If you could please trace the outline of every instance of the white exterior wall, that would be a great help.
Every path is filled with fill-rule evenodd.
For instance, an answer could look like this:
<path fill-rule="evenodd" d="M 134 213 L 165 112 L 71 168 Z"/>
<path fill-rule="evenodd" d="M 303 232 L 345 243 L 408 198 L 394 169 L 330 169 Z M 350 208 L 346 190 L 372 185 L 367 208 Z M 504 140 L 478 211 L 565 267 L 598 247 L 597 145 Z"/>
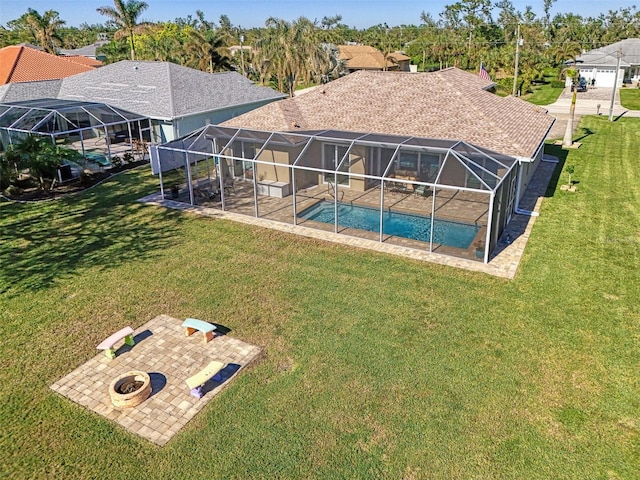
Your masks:
<path fill-rule="evenodd" d="M 591 86 L 591 82 L 595 77 L 595 87 L 608 88 L 613 88 L 615 79 L 615 67 L 591 67 L 587 68 L 579 68 L 579 75 L 587 80 L 589 86 Z M 622 87 L 625 71 L 622 67 L 618 74 L 618 82 L 617 86 L 618 88 Z"/>

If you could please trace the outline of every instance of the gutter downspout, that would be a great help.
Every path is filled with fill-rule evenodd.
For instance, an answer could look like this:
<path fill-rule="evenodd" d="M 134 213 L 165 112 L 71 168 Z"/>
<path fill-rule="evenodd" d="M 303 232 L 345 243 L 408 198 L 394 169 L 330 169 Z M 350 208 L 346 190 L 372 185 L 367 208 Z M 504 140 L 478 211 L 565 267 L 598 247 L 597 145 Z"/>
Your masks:
<path fill-rule="evenodd" d="M 539 217 L 539 212 L 530 211 L 519 208 L 520 195 L 521 187 L 521 182 L 522 176 L 520 172 L 519 177 L 517 184 L 514 211 L 516 214 L 529 216 L 532 217 Z M 518 162 L 520 171 L 523 169 L 523 163 L 533 163 L 533 160 L 531 158 L 517 157 Z"/>

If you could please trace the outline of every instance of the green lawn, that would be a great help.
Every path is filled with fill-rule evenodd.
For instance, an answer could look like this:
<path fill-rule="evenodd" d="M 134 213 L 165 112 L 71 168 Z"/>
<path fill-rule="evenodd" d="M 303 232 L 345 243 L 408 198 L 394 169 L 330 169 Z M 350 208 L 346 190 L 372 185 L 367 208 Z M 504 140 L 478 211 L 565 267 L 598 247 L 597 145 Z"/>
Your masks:
<path fill-rule="evenodd" d="M 548 105 L 554 103 L 558 98 L 564 89 L 561 87 L 553 87 L 549 84 L 543 84 L 541 85 L 533 85 L 532 87 L 533 93 L 526 94 L 521 97 L 524 100 L 537 105 Z"/>
<path fill-rule="evenodd" d="M 0 204 L 0 419 L 0 478 L 296 479 L 300 478 L 485 479 L 634 479 L 640 470 L 640 220 L 639 119 L 582 117 L 582 148 L 570 151 L 565 164 L 575 165 L 576 194 L 558 190 L 566 175 L 555 178 L 536 223 L 516 279 L 509 281 L 484 275 L 336 245 L 216 219 L 209 219 L 136 203 L 135 199 L 155 189 L 155 181 L 147 171 L 131 171 L 85 194 L 39 205 Z M 124 324 L 136 327 L 159 314 L 217 320 L 232 329 L 229 335 L 264 346 L 266 355 L 229 385 L 165 447 L 159 448 L 49 390 L 48 386 L 97 353 L 94 345 Z"/>
<path fill-rule="evenodd" d="M 624 108 L 632 110 L 640 110 L 640 88 L 621 88 L 619 91 L 621 104 Z"/>

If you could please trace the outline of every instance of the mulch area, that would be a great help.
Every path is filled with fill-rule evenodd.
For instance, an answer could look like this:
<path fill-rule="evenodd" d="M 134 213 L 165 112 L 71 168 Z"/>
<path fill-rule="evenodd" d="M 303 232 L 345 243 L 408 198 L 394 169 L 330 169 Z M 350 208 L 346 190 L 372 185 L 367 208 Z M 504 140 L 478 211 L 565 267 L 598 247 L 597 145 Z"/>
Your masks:
<path fill-rule="evenodd" d="M 123 171 L 132 169 L 147 163 L 149 160 L 142 160 L 100 171 L 95 171 L 88 173 L 81 177 L 62 183 L 56 183 L 51 191 L 45 191 L 37 187 L 23 188 L 19 195 L 3 195 L 5 199 L 21 202 L 47 201 L 56 199 L 83 191 L 92 187 L 114 175 Z"/>

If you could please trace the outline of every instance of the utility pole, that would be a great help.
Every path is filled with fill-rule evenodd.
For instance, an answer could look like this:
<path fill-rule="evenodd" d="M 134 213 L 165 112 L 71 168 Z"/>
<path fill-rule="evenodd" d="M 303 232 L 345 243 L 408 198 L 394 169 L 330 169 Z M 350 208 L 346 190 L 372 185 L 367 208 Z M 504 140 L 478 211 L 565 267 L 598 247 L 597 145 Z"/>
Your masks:
<path fill-rule="evenodd" d="M 613 111 L 616 92 L 617 88 L 618 78 L 620 66 L 621 58 L 623 55 L 620 49 L 616 52 L 617 60 L 617 64 L 615 73 L 615 77 L 614 84 L 611 97 L 609 112 L 609 121 L 612 122 L 613 120 Z"/>
<path fill-rule="evenodd" d="M 240 42 L 240 47 L 241 63 L 242 75 L 245 76 L 244 57 L 243 52 L 244 48 L 243 50 L 244 35 L 240 34 L 239 38 Z"/>
<path fill-rule="evenodd" d="M 512 95 L 515 97 L 516 96 L 517 88 L 518 71 L 519 65 L 519 48 L 521 44 L 520 33 L 520 24 L 517 25 L 516 42 L 515 65 L 515 67 L 513 89 Z"/>

